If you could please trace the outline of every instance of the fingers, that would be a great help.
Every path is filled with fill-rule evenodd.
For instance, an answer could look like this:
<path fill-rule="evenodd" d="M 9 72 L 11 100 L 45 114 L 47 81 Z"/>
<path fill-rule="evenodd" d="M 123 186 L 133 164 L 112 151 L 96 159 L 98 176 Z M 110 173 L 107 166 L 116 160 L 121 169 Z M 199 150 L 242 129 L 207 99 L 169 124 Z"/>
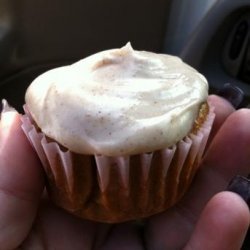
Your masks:
<path fill-rule="evenodd" d="M 125 249 L 142 250 L 142 241 L 136 225 L 128 223 L 119 224 L 115 225 L 93 222 L 86 220 L 80 219 L 54 206 L 48 201 L 44 200 L 41 206 L 35 223 L 29 236 L 21 246 L 25 249 L 56 249 L 65 250 L 72 249 L 77 250 L 83 249 L 88 250 L 92 249 L 105 250 L 114 250 L 118 249 L 125 250 Z"/>
<path fill-rule="evenodd" d="M 40 164 L 29 143 L 23 133 L 21 127 L 20 116 L 14 110 L 2 113 L 0 125 L 0 245 L 2 250 L 12 249 L 16 248 L 27 235 L 36 214 L 38 203 L 43 187 L 43 175 Z"/>
<path fill-rule="evenodd" d="M 229 115 L 233 113 L 235 110 L 233 106 L 225 99 L 215 95 L 210 95 L 208 99 L 208 101 L 213 108 L 214 106 L 214 111 L 216 115 L 212 129 L 210 136 L 209 141 L 210 142 L 214 136 L 215 136 L 221 126 Z"/>
<path fill-rule="evenodd" d="M 208 250 L 232 250 L 241 249 L 249 224 L 250 220 L 249 208 L 248 207 L 241 197 L 236 194 L 229 192 L 222 192 L 213 197 L 206 206 L 202 213 L 200 218 L 196 226 L 191 238 L 184 249 L 185 250 L 201 250 L 199 249 Z"/>
<path fill-rule="evenodd" d="M 105 243 L 96 249 L 105 250 L 114 250 L 118 249 L 123 250 L 131 250 L 129 249 L 138 250 L 143 250 L 144 248 L 144 243 L 142 240 L 140 232 L 135 224 L 131 223 L 121 223 L 123 224 L 114 225 L 107 238 L 106 239 Z"/>
<path fill-rule="evenodd" d="M 228 182 L 237 174 L 247 175 L 250 169 L 250 110 L 242 109 L 231 114 L 226 120 L 217 133 L 208 150 L 203 163 L 192 184 L 188 192 L 179 204 L 173 208 L 160 215 L 153 217 L 148 224 L 147 233 L 149 244 L 152 242 L 158 246 L 153 245 L 150 249 L 171 249 L 171 247 L 176 246 L 179 250 L 183 247 L 191 234 L 193 227 L 203 208 L 210 198 L 215 194 L 226 189 Z"/>
<path fill-rule="evenodd" d="M 92 222 L 80 219 L 58 208 L 51 204 L 51 202 L 46 199 L 44 199 L 39 209 L 38 215 L 30 233 L 28 237 L 22 245 L 22 249 L 55 249 L 66 250 L 71 249 L 78 250 L 82 249 L 89 250 L 94 249 L 94 246 L 96 238 L 97 223 Z"/>
<path fill-rule="evenodd" d="M 235 174 L 241 174 L 246 175 L 249 173 L 250 167 L 249 168 L 250 158 L 249 154 L 250 152 L 250 126 L 250 109 L 241 109 L 233 114 L 228 118 L 220 132 L 216 136 L 211 145 L 211 147 L 205 159 L 203 164 L 214 172 L 216 172 L 218 176 L 220 176 L 227 181 L 231 179 Z"/>
<path fill-rule="evenodd" d="M 216 193 L 225 189 L 229 181 L 237 174 L 246 175 L 250 172 L 250 129 L 249 131 L 250 123 L 250 109 L 243 109 L 233 113 L 231 116 L 230 115 L 219 131 L 212 142 L 201 167 L 189 191 L 180 204 L 185 206 L 195 214 L 198 215 L 208 200 Z"/>

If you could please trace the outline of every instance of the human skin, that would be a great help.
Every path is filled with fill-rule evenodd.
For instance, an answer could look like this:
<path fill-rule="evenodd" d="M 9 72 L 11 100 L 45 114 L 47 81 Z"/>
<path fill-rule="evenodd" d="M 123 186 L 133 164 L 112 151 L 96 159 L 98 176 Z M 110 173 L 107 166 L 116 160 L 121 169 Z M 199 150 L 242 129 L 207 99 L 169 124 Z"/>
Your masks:
<path fill-rule="evenodd" d="M 13 110 L 3 112 L 1 116 L 0 129 L 0 250 L 28 249 L 56 249 L 63 250 L 74 249 L 127 250 L 140 250 L 144 249 L 157 250 L 170 250 L 174 249 L 195 250 L 236 250 L 240 249 L 250 222 L 249 207 L 239 195 L 225 191 L 228 183 L 236 174 L 247 175 L 250 171 L 250 110 L 244 109 L 236 111 L 227 101 L 217 96 L 210 96 L 209 101 L 215 108 L 216 118 L 206 155 L 196 176 L 189 190 L 182 200 L 175 206 L 162 213 L 147 219 L 142 226 L 132 222 L 128 222 L 114 225 L 94 222 L 80 219 L 54 206 L 44 194 L 44 173 L 39 161 L 23 132 L 21 128 L 20 114 Z"/>

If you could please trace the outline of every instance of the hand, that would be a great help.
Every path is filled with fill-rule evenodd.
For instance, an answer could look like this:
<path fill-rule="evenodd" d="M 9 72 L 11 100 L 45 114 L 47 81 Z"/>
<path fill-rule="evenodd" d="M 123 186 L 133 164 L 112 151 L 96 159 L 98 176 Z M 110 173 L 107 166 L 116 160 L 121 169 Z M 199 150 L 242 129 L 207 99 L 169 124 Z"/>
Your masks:
<path fill-rule="evenodd" d="M 226 189 L 229 180 L 237 174 L 247 175 L 250 167 L 250 110 L 242 110 L 235 112 L 233 108 L 227 101 L 215 96 L 210 96 L 210 101 L 215 106 L 216 118 L 215 125 L 212 132 L 212 140 L 202 165 L 189 191 L 179 204 L 163 213 L 152 217 L 145 221 L 144 227 L 132 222 L 113 225 L 91 222 L 77 218 L 54 206 L 46 197 L 42 197 L 44 186 L 44 178 L 41 165 L 20 127 L 20 115 L 13 111 L 2 113 L 0 125 L 0 250 L 25 249 L 23 250 L 49 249 L 68 250 L 89 249 L 112 250 L 120 249 L 139 250 L 145 249 L 158 250 L 178 249 L 193 250 L 236 250 L 240 249 L 249 225 L 250 217 L 248 207 L 241 197 L 231 192 L 220 192 Z"/>

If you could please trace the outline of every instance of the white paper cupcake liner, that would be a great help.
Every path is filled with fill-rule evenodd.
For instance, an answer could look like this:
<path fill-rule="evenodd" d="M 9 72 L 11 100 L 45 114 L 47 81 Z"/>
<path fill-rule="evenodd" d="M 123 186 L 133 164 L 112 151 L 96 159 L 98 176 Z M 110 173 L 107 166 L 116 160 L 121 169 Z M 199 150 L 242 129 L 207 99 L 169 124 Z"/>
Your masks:
<path fill-rule="evenodd" d="M 84 155 L 78 155 L 68 150 L 66 150 L 57 143 L 46 137 L 34 124 L 27 110 L 22 119 L 22 126 L 23 130 L 36 151 L 45 169 L 48 179 L 48 188 L 53 200 L 59 205 L 71 212 L 85 218 L 106 222 L 115 222 L 140 217 L 144 217 L 162 211 L 171 206 L 178 201 L 188 187 L 199 164 L 202 158 L 215 116 L 212 107 L 205 122 L 196 134 L 191 134 L 172 147 L 149 153 L 143 153 L 139 155 L 128 156 L 110 157 L 99 155 L 88 156 Z M 78 159 L 82 159 L 80 165 Z"/>

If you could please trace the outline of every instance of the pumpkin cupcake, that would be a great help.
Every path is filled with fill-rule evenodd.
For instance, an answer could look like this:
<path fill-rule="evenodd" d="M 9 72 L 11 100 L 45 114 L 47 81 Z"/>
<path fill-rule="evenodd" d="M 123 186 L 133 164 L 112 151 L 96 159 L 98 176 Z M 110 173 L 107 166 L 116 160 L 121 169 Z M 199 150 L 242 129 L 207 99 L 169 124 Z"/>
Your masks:
<path fill-rule="evenodd" d="M 37 152 L 46 172 L 48 193 L 55 204 L 80 217 L 96 221 L 113 223 L 142 218 L 161 212 L 178 202 L 188 188 L 200 163 L 214 118 L 213 110 L 207 102 L 208 92 L 208 85 L 206 80 L 201 74 L 178 58 L 170 55 L 134 50 L 129 43 L 121 48 L 99 52 L 71 65 L 53 69 L 41 75 L 32 82 L 26 93 L 25 115 L 23 117 L 23 129 Z"/>

